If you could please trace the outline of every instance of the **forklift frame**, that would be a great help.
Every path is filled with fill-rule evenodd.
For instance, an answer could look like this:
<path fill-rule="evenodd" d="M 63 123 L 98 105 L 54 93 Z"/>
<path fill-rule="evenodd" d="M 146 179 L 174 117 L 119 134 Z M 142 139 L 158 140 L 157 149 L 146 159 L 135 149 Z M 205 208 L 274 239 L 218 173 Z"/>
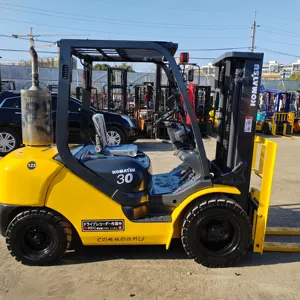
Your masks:
<path fill-rule="evenodd" d="M 23 262 L 25 257 L 30 264 L 52 263 L 62 257 L 72 240 L 72 229 L 76 229 L 84 245 L 113 244 L 164 244 L 168 249 L 173 238 L 181 238 L 187 254 L 198 262 L 208 266 L 225 266 L 239 259 L 249 249 L 252 225 L 255 251 L 261 252 L 264 242 L 276 152 L 273 142 L 255 139 L 255 124 L 263 58 L 263 53 L 227 53 L 215 61 L 217 87 L 220 91 L 221 113 L 215 160 L 211 161 L 207 159 L 197 120 L 188 96 L 185 82 L 174 59 L 177 44 L 160 42 L 60 40 L 59 87 L 56 136 L 57 148 L 46 145 L 37 148 L 27 147 L 22 150 L 23 155 L 10 155 L 1 163 L 3 179 L 0 183 L 2 194 L 0 210 L 0 232 L 6 230 L 8 246 L 13 256 Z M 151 175 L 151 164 L 145 153 L 139 152 L 143 160 L 139 161 L 137 145 L 121 145 L 118 149 L 107 147 L 105 121 L 102 114 L 93 115 L 93 119 L 97 133 L 96 148 L 86 135 L 89 123 L 92 82 L 92 61 L 105 59 L 111 61 L 129 61 L 136 62 L 147 61 L 160 64 L 168 76 L 177 105 L 176 109 L 163 116 L 159 121 L 169 122 L 169 134 L 174 146 L 179 142 L 177 156 L 184 162 L 167 174 Z M 47 253 L 42 257 L 32 258 L 32 251 L 23 254 L 16 234 L 23 229 L 24 219 L 32 217 L 38 225 L 44 224 L 48 228 L 54 222 L 57 229 L 58 242 L 52 256 Z M 84 82 L 81 112 L 81 121 L 83 144 L 69 147 L 68 142 L 68 110 L 72 76 L 72 54 L 84 60 Z M 190 115 L 191 125 L 194 135 L 195 146 L 191 144 L 183 129 L 172 131 L 173 119 L 167 119 L 178 110 L 182 116 L 183 122 L 186 126 L 186 115 Z M 137 172 L 139 182 L 125 186 L 132 181 L 118 183 L 119 179 L 126 177 L 133 167 L 142 169 Z M 212 233 L 203 235 L 215 240 L 211 248 L 205 242 L 198 246 L 195 236 L 201 233 L 203 228 Z M 252 172 L 262 177 L 261 191 L 250 189 L 250 178 Z M 24 188 L 16 190 L 11 189 L 16 173 L 21 174 Z M 257 142 L 263 143 L 261 158 L 265 158 L 264 162 L 260 161 L 256 172 Z M 17 213 L 12 221 L 5 223 L 5 217 L 9 217 L 11 208 Z M 37 182 L 34 195 L 27 184 L 33 179 Z M 229 239 L 225 238 L 229 224 L 233 226 Z M 110 232 L 110 236 L 103 234 L 103 220 L 106 225 L 105 231 Z M 62 196 L 67 188 L 68 196 L 62 202 Z M 215 241 L 222 241 L 216 250 Z M 166 59 L 169 63 L 169 68 L 162 62 Z M 120 174 L 109 179 L 110 174 Z M 25 210 L 20 213 L 20 203 Z M 104 161 L 107 168 L 103 173 Z M 187 166 L 187 173 L 181 174 Z M 185 106 L 181 104 L 180 95 Z M 53 216 L 52 211 L 58 214 Z"/>
<path fill-rule="evenodd" d="M 191 123 L 199 155 L 199 160 L 201 167 L 201 173 L 200 177 L 204 180 L 210 178 L 209 165 L 199 127 L 191 105 L 189 101 L 185 83 L 179 70 L 174 57 L 178 45 L 173 43 L 165 42 L 135 41 L 90 40 L 70 40 L 64 39 L 59 42 L 60 52 L 59 86 L 56 139 L 58 152 L 64 164 L 72 171 L 84 180 L 111 198 L 116 199 L 121 203 L 128 197 L 142 197 L 141 193 L 136 193 L 128 195 L 108 184 L 101 178 L 91 171 L 80 164 L 73 156 L 67 143 L 68 138 L 68 101 L 65 100 L 70 98 L 70 89 L 72 78 L 71 69 L 72 55 L 76 56 L 84 61 L 84 68 L 85 84 L 83 88 L 82 107 L 81 111 L 82 117 L 81 125 L 82 139 L 85 144 L 89 142 L 88 130 L 89 122 L 89 112 L 92 78 L 92 61 L 135 62 L 144 62 L 161 63 L 167 60 L 174 76 L 170 75 L 170 70 L 162 65 L 170 80 L 175 77 L 179 89 L 184 99 L 185 105 L 188 112 L 191 116 Z"/>

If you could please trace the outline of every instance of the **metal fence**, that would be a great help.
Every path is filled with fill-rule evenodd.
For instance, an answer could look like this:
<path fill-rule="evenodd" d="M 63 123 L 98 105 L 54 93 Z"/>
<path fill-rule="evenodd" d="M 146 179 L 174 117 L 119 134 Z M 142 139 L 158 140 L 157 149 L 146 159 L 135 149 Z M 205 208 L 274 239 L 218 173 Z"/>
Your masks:
<path fill-rule="evenodd" d="M 29 88 L 31 80 L 31 67 L 17 66 L 9 66 L 1 65 L 1 74 L 2 80 L 10 80 L 15 81 L 17 89 Z M 293 91 L 300 90 L 300 81 L 278 80 L 267 80 L 263 79 L 262 84 L 267 88 L 275 88 Z M 41 86 L 46 86 L 50 84 L 55 85 L 58 83 L 58 69 L 52 68 L 40 68 L 39 70 Z M 141 84 L 144 82 L 155 82 L 155 73 L 150 73 L 137 72 L 135 73 L 128 73 L 128 78 L 127 82 L 132 85 Z M 93 86 L 99 90 L 101 90 L 107 83 L 107 71 L 93 71 Z M 78 69 L 72 71 L 72 90 L 74 90 L 76 86 L 82 86 L 82 70 Z M 200 76 L 200 84 L 214 86 L 214 77 L 210 77 Z M 163 74 L 162 79 L 164 85 L 167 81 L 165 74 Z M 116 84 L 120 83 L 120 77 L 116 75 Z M 198 78 L 196 75 L 194 82 L 198 83 Z"/>
<path fill-rule="evenodd" d="M 1 74 L 2 80 L 10 80 L 15 81 L 16 85 L 16 89 L 28 89 L 31 85 L 31 67 L 17 66 L 9 66 L 1 65 Z M 58 69 L 52 68 L 40 68 L 39 72 L 41 87 L 50 85 L 58 85 Z M 128 84 L 135 85 L 141 84 L 144 82 L 155 82 L 155 73 L 150 73 L 136 72 L 134 73 L 128 73 L 128 78 L 127 80 Z M 107 71 L 93 71 L 93 86 L 99 90 L 105 87 L 107 83 Z M 82 85 L 82 70 L 78 69 L 72 71 L 72 91 L 74 91 L 75 87 Z M 214 81 L 214 77 L 200 77 L 200 85 L 213 85 Z M 116 84 L 120 84 L 120 74 L 116 73 Z M 167 79 L 164 73 L 162 76 L 162 83 L 165 84 L 167 83 Z M 196 75 L 194 82 L 198 82 L 198 78 Z"/>

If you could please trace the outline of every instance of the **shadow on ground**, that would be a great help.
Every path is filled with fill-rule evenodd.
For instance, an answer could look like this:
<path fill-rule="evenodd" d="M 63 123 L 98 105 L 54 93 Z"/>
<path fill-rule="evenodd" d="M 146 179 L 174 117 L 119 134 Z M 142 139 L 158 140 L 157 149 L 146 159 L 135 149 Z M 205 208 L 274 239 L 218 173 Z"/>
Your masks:
<path fill-rule="evenodd" d="M 164 246 L 105 246 L 81 247 L 77 250 L 72 252 L 68 252 L 60 263 L 62 265 L 73 265 L 115 260 L 161 260 L 190 260 L 183 248 L 179 240 L 174 242 L 169 250 L 167 251 Z M 245 255 L 241 261 L 233 265 L 233 267 L 251 267 L 267 265 L 273 265 L 300 262 L 300 253 L 284 253 L 266 252 L 262 254 L 252 253 L 250 249 L 249 252 Z"/>
<path fill-rule="evenodd" d="M 300 227 L 300 203 L 289 203 L 287 204 L 273 205 L 269 207 L 268 224 L 268 226 L 274 226 L 278 227 L 285 226 Z"/>

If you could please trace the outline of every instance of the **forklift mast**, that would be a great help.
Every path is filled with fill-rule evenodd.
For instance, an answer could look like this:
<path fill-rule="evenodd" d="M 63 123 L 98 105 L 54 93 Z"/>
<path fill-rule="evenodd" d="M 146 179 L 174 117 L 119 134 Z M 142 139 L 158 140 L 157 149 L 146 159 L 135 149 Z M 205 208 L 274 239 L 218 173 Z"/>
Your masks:
<path fill-rule="evenodd" d="M 241 177 L 240 183 L 236 182 L 242 194 L 238 196 L 236 200 L 247 212 L 249 199 L 248 198 L 250 185 L 251 169 L 256 127 L 256 119 L 260 88 L 263 53 L 255 53 L 230 52 L 226 53 L 213 63 L 216 68 L 215 87 L 220 96 L 219 126 L 218 128 L 216 152 L 215 160 L 211 163 L 224 174 L 235 169 L 244 168 Z M 229 179 L 234 181 L 234 178 Z"/>
<path fill-rule="evenodd" d="M 120 89 L 121 91 L 121 101 L 122 107 L 121 109 L 123 113 L 125 113 L 127 109 L 127 70 L 122 68 L 113 67 L 109 67 L 107 71 L 107 88 L 108 106 L 108 110 L 114 110 L 115 108 L 113 96 L 113 93 L 115 89 Z M 120 84 L 115 84 L 116 74 L 120 73 L 121 77 L 121 81 Z"/>
<path fill-rule="evenodd" d="M 169 97 L 171 94 L 171 87 L 169 82 L 168 79 L 166 84 L 162 84 L 162 74 L 163 70 L 161 66 L 157 63 L 156 74 L 156 80 L 155 84 L 156 84 L 155 96 L 154 105 L 154 109 L 155 113 L 164 112 L 168 109 L 170 105 L 166 102 Z"/>

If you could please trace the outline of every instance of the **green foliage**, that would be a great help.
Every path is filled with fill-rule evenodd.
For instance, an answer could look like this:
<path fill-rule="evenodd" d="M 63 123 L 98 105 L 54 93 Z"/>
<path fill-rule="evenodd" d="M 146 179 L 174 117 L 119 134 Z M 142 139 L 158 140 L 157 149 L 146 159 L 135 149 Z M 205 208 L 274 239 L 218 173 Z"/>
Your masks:
<path fill-rule="evenodd" d="M 295 73 L 289 77 L 289 80 L 294 81 L 300 81 L 300 73 Z"/>
<path fill-rule="evenodd" d="M 110 67 L 108 64 L 96 64 L 93 66 L 93 70 L 97 70 L 100 71 L 98 70 L 105 71 Z"/>
<path fill-rule="evenodd" d="M 111 65 L 105 64 L 98 64 L 100 63 L 93 65 L 93 70 L 97 70 L 106 71 L 110 66 Z M 132 66 L 125 63 L 123 63 L 118 66 L 118 65 L 113 66 L 115 67 L 125 69 L 129 72 L 135 72 L 132 67 Z"/>
<path fill-rule="evenodd" d="M 135 72 L 132 67 L 132 66 L 125 63 L 123 63 L 120 65 L 116 67 L 120 68 L 128 70 L 126 71 L 129 72 Z"/>

